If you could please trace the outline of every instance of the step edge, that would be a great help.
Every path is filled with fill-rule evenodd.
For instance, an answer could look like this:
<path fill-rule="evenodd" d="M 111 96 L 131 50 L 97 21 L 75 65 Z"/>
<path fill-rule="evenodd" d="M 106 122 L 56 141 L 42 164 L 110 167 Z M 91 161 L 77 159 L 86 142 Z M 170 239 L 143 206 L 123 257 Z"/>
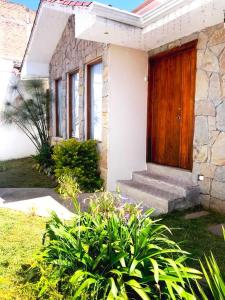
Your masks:
<path fill-rule="evenodd" d="M 137 187 L 130 185 L 131 182 L 135 182 L 139 184 L 140 184 L 139 182 L 130 180 L 121 180 L 117 182 L 120 184 L 125 185 L 138 191 L 140 191 L 148 195 L 151 195 L 156 198 L 160 200 L 162 200 L 168 203 L 169 202 L 176 200 L 184 199 L 185 197 L 186 196 L 182 196 L 175 193 L 171 194 L 173 193 L 168 192 L 172 197 L 172 195 L 177 197 L 174 198 L 172 199 L 167 199 L 163 197 L 155 196 L 155 195 L 142 190 L 137 188 Z M 151 185 L 143 184 L 141 184 L 146 186 L 148 187 Z M 164 189 L 163 191 L 165 192 Z M 159 188 L 158 190 L 160 190 Z"/>
<path fill-rule="evenodd" d="M 171 176 L 166 176 L 169 177 L 174 178 L 175 175 L 176 177 L 175 173 L 180 174 L 182 174 L 189 182 L 193 182 L 193 173 L 191 171 L 174 167 L 166 166 L 152 163 L 148 163 L 147 166 L 147 171 L 150 173 L 155 173 L 160 174 L 158 173 L 165 172 L 167 174 L 169 171 L 174 174 L 169 175 Z M 152 170 L 151 171 L 151 166 L 154 169 Z"/>
<path fill-rule="evenodd" d="M 174 177 L 166 175 L 160 174 L 156 172 L 151 172 L 147 170 L 143 170 L 141 171 L 134 171 L 133 174 L 136 174 L 146 176 L 158 176 L 163 177 L 169 179 L 174 179 Z M 184 184 L 191 185 L 191 183 L 187 180 L 183 179 L 185 180 L 179 180 L 180 182 Z M 197 183 L 193 182 L 193 185 L 197 185 Z"/>
<path fill-rule="evenodd" d="M 190 170 L 182 169 L 177 167 L 173 167 L 165 165 L 158 164 L 154 163 L 147 163 L 147 170 L 148 170 L 150 166 L 161 168 L 173 170 L 179 172 L 181 172 L 188 175 L 192 175 L 192 172 Z"/>
<path fill-rule="evenodd" d="M 185 190 L 186 189 L 191 188 L 196 186 L 194 185 L 192 185 L 188 182 L 180 182 L 174 183 L 176 182 L 165 181 L 161 179 L 157 179 L 151 176 L 157 175 L 159 174 L 150 173 L 144 174 L 141 172 L 136 171 L 138 172 L 133 172 L 133 175 L 137 175 L 137 176 L 152 180 L 152 181 L 156 181 L 161 182 L 165 184 L 178 187 Z M 165 177 L 170 179 L 172 177 L 169 177 L 165 176 Z M 182 185 L 183 184 L 185 185 Z"/>

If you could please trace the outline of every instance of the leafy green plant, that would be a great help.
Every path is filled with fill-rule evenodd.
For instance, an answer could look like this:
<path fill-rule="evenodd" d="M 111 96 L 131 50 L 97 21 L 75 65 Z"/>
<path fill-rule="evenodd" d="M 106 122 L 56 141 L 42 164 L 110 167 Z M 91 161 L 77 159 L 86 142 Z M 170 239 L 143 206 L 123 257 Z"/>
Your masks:
<path fill-rule="evenodd" d="M 8 124 L 14 124 L 20 128 L 24 132 L 34 145 L 36 148 L 38 153 L 41 151 L 42 147 L 49 144 L 49 133 L 48 129 L 49 119 L 49 99 L 50 99 L 48 91 L 46 91 L 45 86 L 43 81 L 39 80 L 26 80 L 16 82 L 11 88 L 11 99 L 6 103 L 5 110 L 2 115 L 3 120 Z"/>
<path fill-rule="evenodd" d="M 75 180 L 72 175 L 68 174 L 65 174 L 58 178 L 58 185 L 59 183 L 58 192 L 66 199 L 72 199 L 75 211 L 75 212 L 80 213 L 80 208 L 78 200 L 78 196 L 81 192 L 78 184 Z"/>
<path fill-rule="evenodd" d="M 44 144 L 40 149 L 38 154 L 33 156 L 34 159 L 36 163 L 36 166 L 35 166 L 38 171 L 41 171 L 49 175 L 53 174 L 54 164 L 53 159 L 52 161 L 53 147 L 49 144 Z"/>
<path fill-rule="evenodd" d="M 53 158 L 55 165 L 55 174 L 56 178 L 60 178 L 63 175 L 68 174 L 73 176 L 74 180 L 78 183 L 81 190 L 85 192 L 93 192 L 102 188 L 103 182 L 100 177 L 99 166 L 99 154 L 97 148 L 97 142 L 92 140 L 80 142 L 74 139 L 70 139 L 60 143 L 54 147 L 53 154 L 52 158 Z"/>
<path fill-rule="evenodd" d="M 205 278 L 208 289 L 202 287 L 199 283 L 197 284 L 200 292 L 200 294 L 203 300 L 213 299 L 216 300 L 224 300 L 225 298 L 225 278 L 223 274 L 221 272 L 219 267 L 213 254 L 212 255 L 212 252 L 210 257 L 205 257 L 206 264 L 205 265 L 201 262 L 200 261 L 201 268 Z M 225 237 L 225 231 L 224 233 L 224 239 Z"/>
<path fill-rule="evenodd" d="M 95 300 L 118 299 L 175 299 L 196 299 L 191 292 L 190 281 L 201 278 L 199 271 L 186 267 L 187 253 L 181 250 L 179 246 L 167 236 L 170 232 L 168 228 L 158 222 L 151 219 L 152 210 L 141 216 L 134 213 L 127 217 L 112 211 L 106 216 L 100 212 L 93 214 L 85 212 L 75 215 L 72 224 L 65 223 L 54 214 L 47 225 L 44 240 L 44 246 L 40 254 L 38 271 L 41 275 L 36 286 L 39 298 L 62 299 Z"/>
<path fill-rule="evenodd" d="M 140 217 L 142 213 L 142 209 L 140 203 L 139 205 L 127 203 L 123 203 L 121 195 L 119 192 L 115 193 L 105 192 L 101 191 L 97 193 L 96 193 L 89 197 L 89 212 L 93 215 L 101 214 L 105 217 L 108 218 L 112 216 L 113 214 L 117 214 L 120 217 L 124 218 L 128 218 L 132 215 L 134 215 L 138 217 Z"/>

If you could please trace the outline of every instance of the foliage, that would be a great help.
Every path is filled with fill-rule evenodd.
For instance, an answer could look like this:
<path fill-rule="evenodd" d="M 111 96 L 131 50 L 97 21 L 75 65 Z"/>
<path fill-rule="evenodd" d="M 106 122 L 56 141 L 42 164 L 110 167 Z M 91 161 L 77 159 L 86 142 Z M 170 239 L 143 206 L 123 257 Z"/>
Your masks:
<path fill-rule="evenodd" d="M 202 207 L 196 207 L 198 208 L 191 209 L 187 211 L 180 211 L 174 212 L 164 216 L 162 222 L 168 227 L 172 229 L 173 235 L 172 239 L 182 246 L 187 252 L 191 253 L 192 258 L 189 262 L 190 266 L 195 268 L 196 264 L 200 269 L 199 263 L 199 259 L 204 260 L 205 256 L 210 256 L 212 249 L 217 260 L 218 265 L 220 266 L 221 272 L 225 274 L 224 246 L 224 239 L 211 233 L 208 229 L 213 224 L 223 224 L 225 219 L 224 215 L 212 211 L 207 215 L 203 217 L 194 219 L 185 219 L 186 214 L 195 212 L 202 211 Z"/>
<path fill-rule="evenodd" d="M 119 192 L 115 193 L 105 192 L 101 192 L 97 193 L 96 193 L 89 197 L 89 211 L 92 215 L 96 215 L 100 214 L 107 218 L 108 218 L 114 214 L 116 214 L 120 217 L 124 218 L 128 218 L 132 215 L 137 215 L 135 216 L 140 217 L 142 213 L 142 210 L 141 205 L 132 204 L 128 203 L 123 203 L 121 195 Z"/>
<path fill-rule="evenodd" d="M 0 209 L 0 300 L 19 299 L 39 299 L 36 293 L 44 283 L 44 278 L 48 278 L 48 268 L 51 269 L 51 265 L 42 267 L 42 284 L 39 281 L 37 284 L 29 283 L 25 285 L 21 285 L 21 279 L 18 275 L 18 270 L 22 264 L 20 275 L 25 276 L 27 281 L 34 282 L 40 279 L 38 271 L 44 262 L 40 262 L 38 269 L 36 269 L 36 258 L 32 254 L 41 248 L 41 236 L 45 226 L 46 220 L 41 218 L 28 216 L 26 214 Z M 161 222 L 168 225 L 170 227 L 177 228 L 182 226 L 182 229 L 177 230 L 173 229 L 173 237 L 179 244 L 185 240 L 185 247 L 189 251 L 193 252 L 195 260 L 189 260 L 188 265 L 193 264 L 193 266 L 199 265 L 197 259 L 204 256 L 204 251 L 208 257 L 209 249 L 214 249 L 214 254 L 217 259 L 217 263 L 223 275 L 224 269 L 224 241 L 220 238 L 209 233 L 208 226 L 212 223 L 224 223 L 224 216 L 211 212 L 210 215 L 194 220 L 185 220 L 184 215 L 188 212 L 176 212 L 165 217 Z M 214 299 L 210 291 L 207 291 L 207 282 L 202 281 L 201 287 L 208 298 L 204 298 L 199 295 L 198 299 Z M 55 290 L 47 292 L 52 295 L 48 298 L 55 300 L 60 299 L 70 299 L 70 297 L 64 297 Z M 208 275 L 212 281 L 217 278 L 213 275 L 213 278 L 209 272 L 208 267 L 203 263 Z M 30 274 L 24 266 L 30 264 L 34 266 Z M 22 170 L 21 166 L 26 163 L 22 160 L 21 164 L 18 164 L 18 169 Z M 11 167 L 6 161 L 6 166 L 10 171 Z M 32 159 L 30 159 L 29 164 L 33 165 Z M 43 296 L 41 299 L 46 299 L 49 296 Z M 22 173 L 17 177 L 23 178 Z M 214 298 L 216 299 L 225 299 L 224 298 Z M 53 284 L 52 290 L 55 289 Z M 170 298 L 165 296 L 164 299 Z"/>
<path fill-rule="evenodd" d="M 65 174 L 58 178 L 58 185 L 59 183 L 58 192 L 66 199 L 72 199 L 74 206 L 75 212 L 80 212 L 80 207 L 78 201 L 78 196 L 81 192 L 78 184 L 75 180 L 73 176 L 70 174 Z"/>
<path fill-rule="evenodd" d="M 129 216 L 124 212 L 110 210 L 105 215 L 105 209 L 99 206 L 100 200 L 96 205 L 91 204 L 90 213 L 82 212 L 74 217 L 72 224 L 64 223 L 54 213 L 46 228 L 44 239 L 45 245 L 41 251 L 38 265 L 41 276 L 36 286 L 39 291 L 38 297 L 53 299 L 77 299 L 81 300 L 128 299 L 197 299 L 192 295 L 189 281 L 200 278 L 200 271 L 186 267 L 187 253 L 181 250 L 179 246 L 168 238 L 169 228 L 151 219 L 152 210 L 142 215 L 136 214 L 134 210 Z M 105 197 L 106 203 L 111 200 L 106 196 Z"/>
<path fill-rule="evenodd" d="M 60 143 L 54 147 L 53 154 L 53 158 L 55 165 L 55 174 L 58 179 L 63 175 L 67 174 L 72 175 L 74 179 L 79 185 L 81 190 L 85 192 L 92 192 L 97 190 L 101 188 L 103 183 L 100 177 L 99 166 L 99 154 L 97 148 L 97 142 L 92 140 L 84 141 L 81 142 L 74 139 L 70 139 Z"/>
<path fill-rule="evenodd" d="M 41 172 L 42 171 L 48 175 L 49 175 L 53 174 L 54 164 L 53 159 L 52 161 L 53 148 L 54 147 L 49 144 L 44 144 L 40 149 L 38 154 L 33 156 L 33 158 L 36 162 L 37 163 L 35 167 L 36 167 L 37 170 Z"/>
<path fill-rule="evenodd" d="M 5 172 L 6 170 L 6 166 L 4 162 L 2 161 L 0 161 L 0 172 Z"/>
<path fill-rule="evenodd" d="M 207 289 L 203 289 L 203 287 L 198 284 L 198 287 L 203 300 L 213 299 L 216 300 L 224 300 L 225 298 L 225 278 L 222 274 L 219 267 L 213 254 L 212 255 L 212 252 L 210 257 L 205 257 L 206 265 L 206 267 L 201 261 L 200 263 L 202 271 L 203 271 L 204 277 L 206 281 L 208 289 L 209 289 L 208 294 L 204 291 Z M 225 231 L 224 233 L 224 239 L 225 237 Z"/>
<path fill-rule="evenodd" d="M 76 200 L 78 196 L 80 193 L 79 185 L 78 184 L 70 174 L 63 174 L 58 180 L 59 185 L 59 189 L 58 190 L 60 194 L 64 196 L 64 198 L 70 198 L 74 200 Z"/>
<path fill-rule="evenodd" d="M 7 124 L 15 123 L 27 136 L 35 146 L 39 153 L 44 145 L 49 145 L 49 134 L 48 130 L 49 116 L 49 93 L 45 89 L 43 81 L 39 80 L 28 80 L 24 81 L 19 81 L 11 87 L 11 100 L 6 103 L 6 107 L 2 117 Z"/>

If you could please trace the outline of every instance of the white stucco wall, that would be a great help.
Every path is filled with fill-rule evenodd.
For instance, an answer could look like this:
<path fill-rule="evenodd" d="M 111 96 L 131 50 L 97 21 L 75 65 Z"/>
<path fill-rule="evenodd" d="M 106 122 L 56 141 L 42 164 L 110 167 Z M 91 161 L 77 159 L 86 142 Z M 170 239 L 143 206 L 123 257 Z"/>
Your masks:
<path fill-rule="evenodd" d="M 109 135 L 108 164 L 108 173 L 107 188 L 110 190 L 115 190 L 117 180 L 131 179 L 132 172 L 146 169 L 146 141 L 147 119 L 147 88 L 148 60 L 147 53 L 143 51 L 112 45 L 109 48 Z"/>
<path fill-rule="evenodd" d="M 35 149 L 33 145 L 29 139 L 25 135 L 22 131 L 18 129 L 14 126 L 6 126 L 1 119 L 0 122 L 0 160 L 4 160 L 20 158 L 25 157 L 31 155 L 35 153 Z M 15 80 L 14 76 L 12 72 L 13 66 L 13 61 L 4 59 L 0 59 L 0 114 L 4 109 L 5 101 L 9 100 L 9 85 Z"/>

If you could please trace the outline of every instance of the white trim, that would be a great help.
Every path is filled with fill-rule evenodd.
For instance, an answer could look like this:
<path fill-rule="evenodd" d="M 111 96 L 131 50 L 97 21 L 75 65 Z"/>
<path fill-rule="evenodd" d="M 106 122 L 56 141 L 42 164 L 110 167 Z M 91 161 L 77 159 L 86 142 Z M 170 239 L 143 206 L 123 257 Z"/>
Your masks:
<path fill-rule="evenodd" d="M 27 59 L 25 59 L 22 70 L 21 74 L 21 78 L 23 79 L 40 78 L 48 78 L 49 76 L 49 64 L 44 63 L 32 62 L 28 62 Z"/>
<path fill-rule="evenodd" d="M 99 3 L 94 2 L 88 7 L 73 7 L 55 3 L 43 2 L 40 6 L 35 23 L 27 49 L 23 65 L 22 74 L 43 77 L 48 76 L 46 67 L 49 63 L 68 20 L 69 16 L 76 15 L 75 38 L 115 45 L 148 51 L 193 33 L 198 32 L 207 27 L 222 23 L 224 19 L 225 1 L 219 0 L 158 0 L 160 4 L 156 7 L 142 16 Z M 36 72 L 31 72 L 35 64 L 44 67 Z M 191 20 L 188 24 L 187 18 Z"/>
<path fill-rule="evenodd" d="M 141 17 L 138 15 L 124 10 L 120 10 L 120 9 L 105 5 L 100 3 L 94 2 L 90 7 L 90 13 L 95 15 L 101 17 L 109 19 L 126 24 L 135 26 L 141 28 L 142 28 L 142 26 Z"/>
<path fill-rule="evenodd" d="M 150 22 L 154 22 L 158 21 L 161 17 L 168 13 L 173 12 L 178 8 L 180 8 L 182 5 L 187 4 L 194 0 L 164 0 L 161 4 L 154 9 L 146 13 L 141 17 L 141 21 L 144 27 L 148 25 Z"/>

